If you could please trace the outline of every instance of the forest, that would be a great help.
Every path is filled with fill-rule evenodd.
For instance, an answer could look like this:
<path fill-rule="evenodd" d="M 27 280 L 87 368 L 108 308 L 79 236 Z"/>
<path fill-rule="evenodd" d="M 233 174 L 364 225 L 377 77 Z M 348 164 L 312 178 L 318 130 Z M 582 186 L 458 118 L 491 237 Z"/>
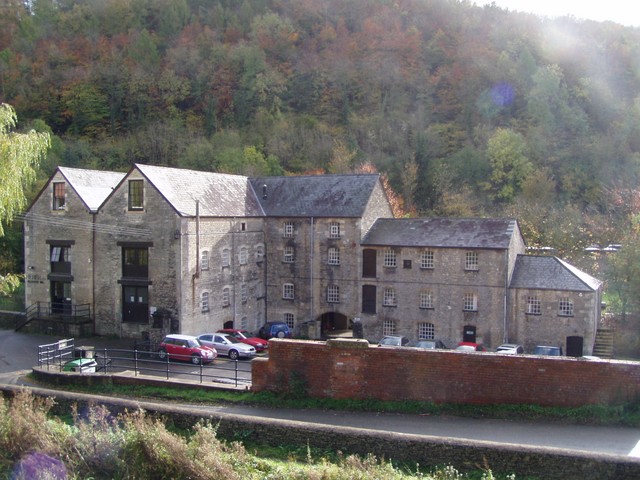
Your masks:
<path fill-rule="evenodd" d="M 529 247 L 547 247 L 580 266 L 587 245 L 621 243 L 627 252 L 640 251 L 636 221 L 640 208 L 640 29 L 572 18 L 547 19 L 490 6 L 479 7 L 467 0 L 5 0 L 0 8 L 0 101 L 14 106 L 22 129 L 50 132 L 53 145 L 40 169 L 41 181 L 31 192 L 32 198 L 57 165 L 124 171 L 139 163 L 252 175 L 287 175 L 373 171 L 381 173 L 398 216 L 508 216 L 517 218 Z"/>

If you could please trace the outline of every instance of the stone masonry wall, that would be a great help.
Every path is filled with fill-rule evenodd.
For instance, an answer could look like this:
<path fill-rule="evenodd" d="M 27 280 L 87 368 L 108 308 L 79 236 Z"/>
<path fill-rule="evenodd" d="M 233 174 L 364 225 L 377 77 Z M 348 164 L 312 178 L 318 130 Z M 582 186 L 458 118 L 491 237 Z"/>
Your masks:
<path fill-rule="evenodd" d="M 618 404 L 640 401 L 640 363 L 603 360 L 599 361 L 562 357 L 544 357 L 524 355 L 513 356 L 490 353 L 472 353 L 449 351 L 427 351 L 409 348 L 391 348 L 372 346 L 365 340 L 338 340 L 325 341 L 271 340 L 269 358 L 255 359 L 252 365 L 252 390 L 282 392 L 304 389 L 305 393 L 313 397 L 390 400 L 408 400 L 441 403 L 474 404 L 532 404 L 546 406 L 571 407 L 594 404 Z"/>

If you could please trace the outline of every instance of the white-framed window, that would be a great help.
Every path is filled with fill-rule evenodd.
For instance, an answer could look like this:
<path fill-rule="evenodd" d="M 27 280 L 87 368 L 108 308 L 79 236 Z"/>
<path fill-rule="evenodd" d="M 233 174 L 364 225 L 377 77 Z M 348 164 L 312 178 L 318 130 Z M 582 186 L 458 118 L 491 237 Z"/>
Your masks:
<path fill-rule="evenodd" d="M 230 288 L 228 287 L 224 287 L 222 291 L 222 305 L 225 307 L 230 305 Z"/>
<path fill-rule="evenodd" d="M 418 323 L 418 339 L 423 340 L 430 340 L 435 338 L 435 328 L 433 323 L 422 322 L 424 323 Z"/>
<path fill-rule="evenodd" d="M 394 320 L 388 320 L 388 319 L 383 321 L 383 336 L 391 335 L 395 335 L 396 333 L 396 325 Z"/>
<path fill-rule="evenodd" d="M 248 318 L 245 316 L 243 316 L 240 321 L 240 329 L 244 330 L 248 329 Z"/>
<path fill-rule="evenodd" d="M 230 249 L 226 248 L 225 247 L 222 251 L 222 267 L 229 267 L 231 262 L 231 254 Z"/>
<path fill-rule="evenodd" d="M 239 255 L 239 261 L 240 265 L 244 265 L 248 263 L 248 249 L 245 245 L 240 248 Z"/>
<path fill-rule="evenodd" d="M 209 253 L 206 249 L 201 252 L 201 270 L 208 270 L 209 268 Z"/>
<path fill-rule="evenodd" d="M 430 250 L 425 250 L 421 252 L 420 267 L 422 269 L 433 269 L 434 267 L 434 251 Z"/>
<path fill-rule="evenodd" d="M 329 238 L 331 238 L 335 239 L 340 238 L 340 224 L 337 222 L 331 222 L 329 226 Z"/>
<path fill-rule="evenodd" d="M 527 299 L 527 308 L 526 313 L 529 314 L 536 315 L 540 315 L 541 313 L 541 301 L 540 297 L 536 296 L 528 296 Z"/>
<path fill-rule="evenodd" d="M 564 297 L 559 300 L 558 315 L 563 316 L 574 316 L 573 304 L 572 300 L 568 297 Z"/>
<path fill-rule="evenodd" d="M 474 293 L 466 293 L 463 298 L 463 310 L 466 311 L 477 311 L 477 295 Z"/>
<path fill-rule="evenodd" d="M 330 303 L 339 303 L 340 301 L 340 290 L 338 285 L 329 285 L 327 288 L 327 302 Z"/>
<path fill-rule="evenodd" d="M 473 271 L 477 271 L 479 268 L 478 257 L 478 253 L 474 251 L 470 251 L 465 253 L 465 270 Z"/>
<path fill-rule="evenodd" d="M 260 244 L 255 247 L 255 254 L 256 262 L 262 262 L 264 258 L 264 245 Z"/>
<path fill-rule="evenodd" d="M 295 259 L 295 250 L 293 246 L 286 246 L 284 247 L 283 256 L 283 262 L 286 263 L 293 263 Z"/>
<path fill-rule="evenodd" d="M 283 320 L 291 330 L 295 327 L 295 317 L 293 313 L 284 313 L 283 318 Z"/>
<path fill-rule="evenodd" d="M 128 194 L 129 192 L 128 201 L 128 210 L 144 210 L 144 185 L 143 180 L 139 179 L 135 179 L 133 180 L 129 180 L 128 185 Z"/>
<path fill-rule="evenodd" d="M 242 303 L 246 303 L 248 299 L 248 291 L 247 284 L 243 283 L 242 285 L 241 283 L 240 291 L 241 301 Z"/>
<path fill-rule="evenodd" d="M 204 312 L 208 312 L 209 310 L 209 292 L 206 291 L 201 293 L 201 311 Z"/>
<path fill-rule="evenodd" d="M 384 267 L 394 267 L 394 269 L 397 265 L 397 255 L 395 250 L 387 248 L 388 249 L 384 249 L 383 256 L 383 263 Z"/>
<path fill-rule="evenodd" d="M 335 247 L 330 247 L 328 250 L 328 264 L 331 265 L 340 265 L 340 253 L 339 248 Z"/>
<path fill-rule="evenodd" d="M 419 304 L 419 308 L 424 309 L 432 309 L 434 308 L 432 291 L 426 290 L 424 290 L 420 292 Z"/>
<path fill-rule="evenodd" d="M 53 193 L 52 210 L 64 210 L 66 206 L 65 187 L 65 182 L 53 182 Z"/>
<path fill-rule="evenodd" d="M 396 292 L 394 288 L 390 287 L 386 287 L 383 292 L 383 305 L 386 306 L 397 306 Z"/>
<path fill-rule="evenodd" d="M 283 228 L 283 237 L 290 238 L 294 236 L 294 223 L 289 221 L 284 223 Z"/>
<path fill-rule="evenodd" d="M 282 298 L 285 299 L 293 300 L 294 298 L 294 284 L 290 283 L 286 283 L 284 284 L 283 285 L 283 291 Z"/>

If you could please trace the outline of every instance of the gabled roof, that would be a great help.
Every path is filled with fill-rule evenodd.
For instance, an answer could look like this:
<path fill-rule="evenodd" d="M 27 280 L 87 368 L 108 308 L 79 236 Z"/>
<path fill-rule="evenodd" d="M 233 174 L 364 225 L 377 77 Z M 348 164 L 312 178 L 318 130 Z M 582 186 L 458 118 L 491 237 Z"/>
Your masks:
<path fill-rule="evenodd" d="M 516 219 L 466 218 L 417 218 L 405 219 L 377 219 L 362 241 L 362 245 L 379 245 L 411 247 L 471 248 L 500 249 L 508 249 L 517 226 Z"/>
<path fill-rule="evenodd" d="M 76 192 L 79 197 L 91 211 L 96 211 L 113 190 L 124 177 L 125 173 L 106 171 L 102 171 L 64 167 L 58 167 L 58 169 L 67 182 L 70 187 Z"/>
<path fill-rule="evenodd" d="M 363 215 L 376 185 L 379 181 L 379 174 L 353 174 L 349 175 L 318 175 L 275 177 L 263 177 L 249 179 L 257 197 L 266 215 L 278 217 L 330 217 L 357 218 Z"/>
<path fill-rule="evenodd" d="M 548 290 L 560 290 L 584 292 L 596 291 L 603 283 L 599 280 L 556 257 L 548 256 L 518 255 L 513 274 L 510 287 L 514 288 Z"/>
<path fill-rule="evenodd" d="M 199 215 L 217 217 L 248 217 L 265 216 L 252 191 L 247 177 L 236 175 L 137 164 L 135 166 L 181 216 L 196 216 L 196 203 L 199 202 Z"/>

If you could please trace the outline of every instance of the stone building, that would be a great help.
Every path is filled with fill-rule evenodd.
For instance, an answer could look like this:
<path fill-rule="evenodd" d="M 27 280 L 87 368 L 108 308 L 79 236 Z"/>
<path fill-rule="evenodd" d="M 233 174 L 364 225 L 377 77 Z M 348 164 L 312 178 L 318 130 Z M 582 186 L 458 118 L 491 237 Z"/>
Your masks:
<path fill-rule="evenodd" d="M 403 334 L 411 339 L 438 338 L 452 346 L 460 340 L 477 341 L 492 347 L 507 341 L 532 345 L 542 343 L 577 345 L 580 337 L 583 351 L 590 354 L 600 313 L 601 282 L 553 257 L 528 257 L 515 219 L 394 219 L 378 175 L 371 174 L 249 178 L 241 176 L 136 164 L 127 174 L 59 167 L 25 214 L 26 301 L 32 313 L 28 321 L 55 322 L 63 313 L 88 319 L 95 334 L 130 338 L 157 337 L 173 331 L 192 335 L 230 326 L 255 331 L 266 321 L 286 321 L 300 337 L 319 338 L 349 330 L 355 321 L 364 337 L 374 342 L 386 334 Z M 538 298 L 543 314 L 523 313 L 523 305 L 534 304 Z M 559 270 L 551 277 L 542 276 L 544 260 Z M 553 323 L 554 301 L 561 319 Z"/>

